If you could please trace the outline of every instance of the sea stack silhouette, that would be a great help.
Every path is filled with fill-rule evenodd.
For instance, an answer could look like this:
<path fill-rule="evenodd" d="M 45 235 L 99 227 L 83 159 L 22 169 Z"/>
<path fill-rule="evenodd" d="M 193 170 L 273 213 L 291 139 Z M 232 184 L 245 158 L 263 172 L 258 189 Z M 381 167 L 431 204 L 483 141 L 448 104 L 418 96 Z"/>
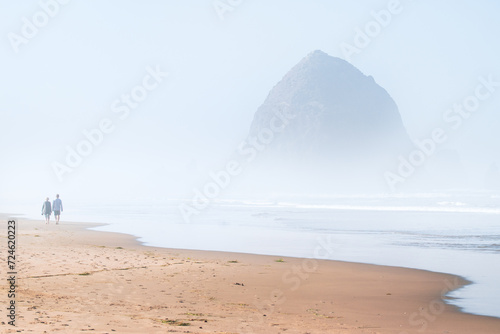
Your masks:
<path fill-rule="evenodd" d="M 361 71 L 346 61 L 318 50 L 309 54 L 296 65 L 276 84 L 255 114 L 248 137 L 250 141 L 255 139 L 260 145 L 259 158 L 253 169 L 253 178 L 252 183 L 259 187 L 296 192 L 305 190 L 326 192 L 351 189 L 357 191 L 367 188 L 376 188 L 385 189 L 384 172 L 395 167 L 399 156 L 407 153 L 413 146 L 404 126 L 397 105 L 385 89 L 376 83 L 373 77 L 364 75 Z"/>

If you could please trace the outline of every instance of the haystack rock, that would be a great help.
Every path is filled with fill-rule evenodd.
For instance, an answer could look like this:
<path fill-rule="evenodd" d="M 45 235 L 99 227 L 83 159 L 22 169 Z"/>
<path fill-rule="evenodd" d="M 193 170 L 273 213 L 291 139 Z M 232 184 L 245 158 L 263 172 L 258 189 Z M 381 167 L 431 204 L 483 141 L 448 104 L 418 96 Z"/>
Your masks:
<path fill-rule="evenodd" d="M 324 188 L 340 186 L 349 187 L 355 185 L 377 184 L 383 186 L 384 181 L 383 172 L 390 168 L 394 169 L 398 156 L 407 154 L 413 145 L 405 129 L 397 106 L 385 89 L 378 85 L 371 76 L 367 76 L 347 61 L 330 56 L 321 51 L 313 51 L 292 68 L 270 92 L 266 99 L 256 112 L 250 129 L 249 138 L 258 138 L 264 142 L 266 149 L 261 155 L 258 166 L 261 176 L 267 183 L 277 180 L 287 184 L 301 180 L 309 186 L 320 185 Z"/>

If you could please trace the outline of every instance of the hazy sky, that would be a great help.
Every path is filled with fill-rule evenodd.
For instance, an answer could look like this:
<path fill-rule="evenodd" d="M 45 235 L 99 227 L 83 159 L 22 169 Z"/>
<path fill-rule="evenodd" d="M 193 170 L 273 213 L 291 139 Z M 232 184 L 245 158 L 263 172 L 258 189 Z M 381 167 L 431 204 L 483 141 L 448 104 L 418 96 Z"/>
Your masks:
<path fill-rule="evenodd" d="M 358 49 L 349 61 L 387 90 L 397 104 L 408 132 L 413 139 L 427 138 L 432 130 L 443 125 L 443 115 L 447 109 L 473 95 L 481 77 L 500 81 L 499 2 L 492 0 L 470 1 L 444 0 L 359 1 L 307 0 L 136 1 L 126 0 L 87 1 L 20 1 L 0 0 L 0 125 L 0 198 L 44 197 L 58 192 L 75 197 L 143 197 L 172 194 L 188 195 L 207 171 L 224 165 L 231 153 L 246 136 L 254 113 L 272 88 L 288 70 L 310 52 L 319 49 L 333 56 L 346 58 L 342 45 L 360 46 L 359 32 L 372 27 L 370 41 Z M 443 147 L 457 149 L 470 173 L 477 178 L 493 161 L 500 162 L 500 86 L 490 97 L 480 102 L 478 109 L 455 130 L 444 124 L 450 138 Z M 68 147 L 75 149 L 85 138 L 83 131 L 98 128 L 103 120 L 108 133 L 94 139 L 101 143 L 60 181 L 53 170 L 54 162 L 65 163 Z M 142 100 L 125 102 L 124 98 L 134 93 Z M 52 15 L 44 14 L 42 6 Z M 393 10 L 390 17 L 382 15 Z"/>

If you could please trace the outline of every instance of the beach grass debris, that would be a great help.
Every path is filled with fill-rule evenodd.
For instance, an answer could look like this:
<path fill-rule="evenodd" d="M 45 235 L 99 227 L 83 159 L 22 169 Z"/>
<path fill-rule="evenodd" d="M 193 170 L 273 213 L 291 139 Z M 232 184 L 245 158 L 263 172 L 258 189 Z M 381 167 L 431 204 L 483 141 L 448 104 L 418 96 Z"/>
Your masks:
<path fill-rule="evenodd" d="M 322 314 L 319 309 L 314 309 L 310 308 L 312 309 L 307 309 L 307 312 L 311 313 L 317 317 L 326 318 L 326 319 L 330 319 L 341 318 L 339 317 L 330 315 Z M 329 312 L 332 314 L 335 312 Z"/>
<path fill-rule="evenodd" d="M 186 312 L 188 313 L 184 313 L 184 315 L 190 316 L 201 317 L 205 315 L 202 313 L 196 313 Z"/>
<path fill-rule="evenodd" d="M 285 261 L 284 259 L 280 258 L 276 260 L 275 261 L 275 262 L 282 263 L 286 262 Z"/>
<path fill-rule="evenodd" d="M 92 274 L 89 272 L 84 272 L 82 273 L 78 274 L 81 276 L 87 276 Z"/>
<path fill-rule="evenodd" d="M 187 322 L 185 322 L 178 320 L 174 320 L 164 319 L 166 320 L 161 320 L 162 323 L 168 324 L 174 326 L 190 326 L 191 324 Z"/>
<path fill-rule="evenodd" d="M 187 320 L 190 321 L 196 321 L 201 322 L 208 323 L 208 319 L 202 318 L 191 318 Z"/>
<path fill-rule="evenodd" d="M 236 260 L 230 260 L 226 262 L 230 263 L 238 263 L 238 261 Z"/>
<path fill-rule="evenodd" d="M 306 310 L 307 312 L 312 313 L 314 314 L 319 312 L 319 309 L 310 308 Z"/>
<path fill-rule="evenodd" d="M 125 249 L 123 247 L 117 246 L 119 247 L 115 247 L 115 249 Z"/>

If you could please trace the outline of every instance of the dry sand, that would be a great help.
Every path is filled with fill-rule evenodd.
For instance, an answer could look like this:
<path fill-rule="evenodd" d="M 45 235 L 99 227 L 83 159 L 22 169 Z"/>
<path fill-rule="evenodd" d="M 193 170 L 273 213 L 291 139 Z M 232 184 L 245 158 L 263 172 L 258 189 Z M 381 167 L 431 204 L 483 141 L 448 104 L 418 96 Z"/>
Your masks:
<path fill-rule="evenodd" d="M 131 235 L 85 230 L 94 224 L 66 223 L 46 225 L 43 221 L 17 220 L 17 288 L 16 299 L 17 311 L 16 328 L 7 324 L 8 287 L 7 280 L 7 220 L 3 218 L 0 271 L 2 283 L 0 321 L 0 333 L 301 333 L 453 333 L 476 334 L 500 333 L 500 319 L 466 314 L 442 302 L 442 293 L 467 283 L 455 276 L 410 269 L 331 261 L 284 258 L 243 254 L 165 249 L 142 246 Z"/>

